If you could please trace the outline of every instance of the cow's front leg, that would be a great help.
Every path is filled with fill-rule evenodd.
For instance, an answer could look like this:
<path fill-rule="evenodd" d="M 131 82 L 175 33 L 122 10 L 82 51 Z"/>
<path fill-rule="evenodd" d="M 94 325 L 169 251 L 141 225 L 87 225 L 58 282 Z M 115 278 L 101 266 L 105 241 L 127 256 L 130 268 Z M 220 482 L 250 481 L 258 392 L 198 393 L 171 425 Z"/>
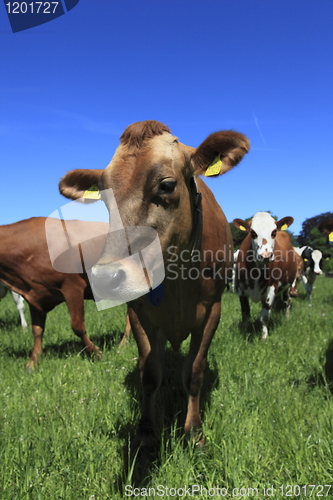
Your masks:
<path fill-rule="evenodd" d="M 125 327 L 125 331 L 123 336 L 119 345 L 119 347 L 122 347 L 127 345 L 129 341 L 131 329 L 130 321 L 128 311 L 126 314 Z"/>
<path fill-rule="evenodd" d="M 200 416 L 200 394 L 206 363 L 208 349 L 214 334 L 219 323 L 221 306 L 220 302 L 216 302 L 213 306 L 207 321 L 200 329 L 192 332 L 191 338 L 190 349 L 183 366 L 183 383 L 188 395 L 188 401 L 187 412 L 184 429 L 187 434 L 193 432 L 196 444 L 201 445 L 205 442 L 202 433 L 202 422 Z"/>
<path fill-rule="evenodd" d="M 242 324 L 243 328 L 247 328 L 250 318 L 250 312 L 249 299 L 245 294 L 244 290 L 242 286 L 241 285 L 238 289 L 238 293 L 240 302 L 242 318 Z"/>
<path fill-rule="evenodd" d="M 96 345 L 92 342 L 87 334 L 84 319 L 84 297 L 83 290 L 81 287 L 74 290 L 70 290 L 72 291 L 63 290 L 64 297 L 68 308 L 71 320 L 71 326 L 73 331 L 81 340 L 83 344 L 83 348 L 87 354 L 96 356 L 97 361 L 102 359 L 102 353 Z"/>
<path fill-rule="evenodd" d="M 285 314 L 286 318 L 289 318 L 290 310 L 291 299 L 290 296 L 290 288 L 288 287 L 287 289 L 283 291 L 282 297 L 285 310 Z"/>
<path fill-rule="evenodd" d="M 44 329 L 45 329 L 46 314 L 38 310 L 33 306 L 29 304 L 30 309 L 32 326 L 32 330 L 34 338 L 34 343 L 30 358 L 26 365 L 26 369 L 31 372 L 37 365 L 39 361 L 42 354 L 42 345 Z"/>
<path fill-rule="evenodd" d="M 260 320 L 262 327 L 262 339 L 267 339 L 268 335 L 268 325 L 271 309 L 272 308 L 275 297 L 276 291 L 275 292 L 275 287 L 272 285 L 273 286 L 269 286 L 268 291 L 266 297 L 262 302 L 262 308 L 260 316 Z"/>
<path fill-rule="evenodd" d="M 141 418 L 139 422 L 137 435 L 133 445 L 134 450 L 140 447 L 148 452 L 153 451 L 156 447 L 155 399 L 157 391 L 161 384 L 163 376 L 164 354 L 164 350 L 166 339 L 161 329 L 156 332 L 149 332 L 149 337 L 140 322 L 135 312 L 131 309 L 129 313 L 133 333 L 138 347 L 139 355 L 139 368 L 142 387 L 142 405 Z"/>
<path fill-rule="evenodd" d="M 311 300 L 312 296 L 312 284 L 304 274 L 302 277 L 302 281 L 306 290 L 307 298 L 309 300 Z"/>

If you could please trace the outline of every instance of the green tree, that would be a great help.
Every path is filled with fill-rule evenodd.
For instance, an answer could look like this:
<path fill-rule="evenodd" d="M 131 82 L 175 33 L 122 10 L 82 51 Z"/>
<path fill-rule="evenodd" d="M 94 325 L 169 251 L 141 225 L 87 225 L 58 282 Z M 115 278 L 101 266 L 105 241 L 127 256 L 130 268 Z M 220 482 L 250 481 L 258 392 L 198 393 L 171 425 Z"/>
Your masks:
<path fill-rule="evenodd" d="M 326 212 L 305 220 L 302 224 L 302 229 L 298 237 L 298 242 L 299 246 L 308 245 L 314 247 L 310 242 L 312 238 L 318 239 L 315 232 L 313 236 L 309 235 L 314 228 L 317 229 L 320 223 L 328 219 L 333 219 L 333 212 Z"/>
<path fill-rule="evenodd" d="M 235 251 L 240 248 L 240 246 L 242 242 L 248 233 L 247 231 L 243 231 L 238 229 L 231 223 L 229 223 L 229 224 L 231 231 L 234 244 L 234 249 Z M 251 218 L 249 219 L 245 219 L 247 220 L 251 220 Z"/>
<path fill-rule="evenodd" d="M 313 248 L 318 249 L 325 253 L 327 252 L 327 244 L 326 246 L 327 237 L 321 233 L 317 227 L 313 227 L 310 231 L 309 233 L 308 240 L 307 244 Z"/>

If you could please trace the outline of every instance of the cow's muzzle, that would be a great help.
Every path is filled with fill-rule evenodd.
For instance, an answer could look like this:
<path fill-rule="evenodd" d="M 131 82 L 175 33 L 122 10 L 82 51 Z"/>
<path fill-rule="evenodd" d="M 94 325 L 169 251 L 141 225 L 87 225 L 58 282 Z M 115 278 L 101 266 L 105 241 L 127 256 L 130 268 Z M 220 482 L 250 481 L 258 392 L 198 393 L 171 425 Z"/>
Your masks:
<path fill-rule="evenodd" d="M 126 274 L 124 270 L 120 268 L 114 269 L 111 273 L 106 266 L 101 265 L 97 265 L 92 268 L 91 279 L 91 284 L 93 291 L 98 297 L 103 298 L 113 298 L 118 295 L 126 278 Z"/>
<path fill-rule="evenodd" d="M 263 263 L 266 264 L 267 264 L 274 261 L 274 253 L 272 252 L 266 252 L 262 254 L 258 254 L 258 261 Z"/>

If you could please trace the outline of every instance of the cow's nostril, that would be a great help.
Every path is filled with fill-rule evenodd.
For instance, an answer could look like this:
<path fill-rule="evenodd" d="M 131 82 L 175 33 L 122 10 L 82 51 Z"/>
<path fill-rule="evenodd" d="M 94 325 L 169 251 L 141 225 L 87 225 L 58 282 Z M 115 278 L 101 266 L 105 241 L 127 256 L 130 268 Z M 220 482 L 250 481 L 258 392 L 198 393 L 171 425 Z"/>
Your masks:
<path fill-rule="evenodd" d="M 121 269 L 111 275 L 109 279 L 109 285 L 111 290 L 118 288 L 122 281 L 124 281 L 125 277 L 125 272 Z"/>
<path fill-rule="evenodd" d="M 118 291 L 120 286 L 126 278 L 126 273 L 121 269 L 111 273 L 105 272 L 107 271 L 101 272 L 101 269 L 95 269 L 92 273 L 91 277 L 93 289 L 98 296 L 102 298 L 111 298 Z"/>

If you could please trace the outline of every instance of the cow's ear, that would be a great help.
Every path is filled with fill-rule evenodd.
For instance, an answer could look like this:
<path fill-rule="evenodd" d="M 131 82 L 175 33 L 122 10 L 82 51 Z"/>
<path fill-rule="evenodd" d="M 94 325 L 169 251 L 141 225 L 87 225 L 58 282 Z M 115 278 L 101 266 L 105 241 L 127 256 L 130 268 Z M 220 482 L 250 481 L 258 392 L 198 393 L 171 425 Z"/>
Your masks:
<path fill-rule="evenodd" d="M 97 186 L 103 170 L 77 169 L 68 172 L 61 180 L 59 183 L 59 190 L 62 195 L 70 199 L 75 200 L 80 198 L 84 198 L 88 201 L 95 201 L 100 198 L 98 188 Z"/>
<path fill-rule="evenodd" d="M 331 220 L 326 220 L 320 223 L 318 227 L 318 228 L 321 232 L 327 236 L 329 236 L 330 241 L 333 241 L 333 219 Z"/>
<path fill-rule="evenodd" d="M 277 228 L 279 230 L 285 230 L 293 223 L 294 219 L 295 218 L 291 217 L 287 216 L 288 217 L 285 217 L 276 222 Z"/>
<path fill-rule="evenodd" d="M 221 131 L 209 135 L 203 142 L 194 152 L 191 159 L 195 175 L 215 176 L 224 174 L 238 164 L 243 157 L 250 149 L 250 144 L 245 135 L 234 131 Z"/>
<path fill-rule="evenodd" d="M 242 220 L 243 219 L 234 219 L 232 223 L 238 229 L 244 231 L 250 231 L 251 225 L 250 227 L 250 222 Z"/>

